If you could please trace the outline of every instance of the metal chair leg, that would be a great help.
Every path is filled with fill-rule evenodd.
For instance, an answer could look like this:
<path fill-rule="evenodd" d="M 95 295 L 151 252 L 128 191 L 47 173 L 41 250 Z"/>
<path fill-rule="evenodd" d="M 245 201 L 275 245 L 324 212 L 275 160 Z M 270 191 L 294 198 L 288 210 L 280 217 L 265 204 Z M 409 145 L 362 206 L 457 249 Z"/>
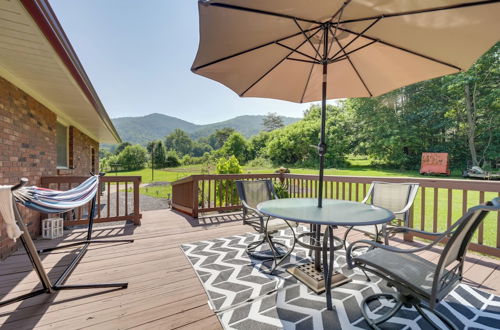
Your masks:
<path fill-rule="evenodd" d="M 423 309 L 425 309 L 429 311 L 435 315 L 447 326 L 451 329 L 454 330 L 458 330 L 458 327 L 454 324 L 443 314 L 435 309 L 433 310 L 429 307 L 421 304 L 419 305 L 414 305 L 414 306 L 424 319 L 426 319 L 435 329 L 440 330 L 442 329 L 442 327 L 438 325 L 432 320 L 430 318 L 424 311 Z"/>
<path fill-rule="evenodd" d="M 352 226 L 348 228 L 345 232 L 343 237 L 343 241 L 344 249 L 347 250 L 347 237 L 349 233 L 353 228 Z"/>
<path fill-rule="evenodd" d="M 268 224 L 270 217 L 268 217 L 265 222 L 261 228 L 263 231 L 263 236 L 261 240 L 254 242 L 249 243 L 246 248 L 246 253 L 252 257 L 256 259 L 263 260 L 269 260 L 278 258 L 282 258 L 284 256 L 289 252 L 287 247 L 285 244 L 278 242 L 273 242 L 271 234 L 269 234 L 267 230 Z M 265 243 L 268 243 L 271 252 L 274 256 L 270 256 L 262 254 L 256 253 L 255 249 Z M 286 252 L 279 251 L 276 245 L 282 248 Z M 260 217 L 261 221 L 264 221 L 263 217 Z"/>
<path fill-rule="evenodd" d="M 403 304 L 396 293 L 381 293 L 377 294 L 371 295 L 363 299 L 361 306 L 361 311 L 365 320 L 372 329 L 379 330 L 378 324 L 382 323 L 393 317 L 401 308 Z M 391 298 L 397 302 L 394 307 L 386 313 L 378 318 L 376 319 L 369 318 L 365 305 L 368 309 L 368 303 L 374 300 L 376 300 L 383 297 L 386 298 Z"/>
<path fill-rule="evenodd" d="M 367 282 L 371 282 L 371 279 L 368 275 L 364 269 L 361 269 L 365 276 L 367 280 Z"/>
<path fill-rule="evenodd" d="M 277 267 L 292 253 L 296 244 L 296 238 L 295 233 L 292 226 L 286 221 L 285 221 L 292 233 L 293 237 L 292 247 L 288 248 L 288 252 L 285 255 L 277 257 L 281 260 L 274 259 L 272 267 L 269 273 L 272 274 Z M 277 251 L 274 245 L 275 244 L 282 244 L 278 242 L 272 242 L 272 237 L 270 237 L 271 241 L 271 243 L 270 244 L 273 250 Z"/>

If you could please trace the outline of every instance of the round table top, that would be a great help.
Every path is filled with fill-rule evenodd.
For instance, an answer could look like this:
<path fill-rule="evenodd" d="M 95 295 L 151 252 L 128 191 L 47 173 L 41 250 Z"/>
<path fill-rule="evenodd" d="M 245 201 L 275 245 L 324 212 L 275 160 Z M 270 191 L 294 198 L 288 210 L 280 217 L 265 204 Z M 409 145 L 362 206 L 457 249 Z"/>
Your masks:
<path fill-rule="evenodd" d="M 313 198 L 288 198 L 286 199 L 276 199 L 263 202 L 257 205 L 257 209 L 264 214 L 278 218 L 298 222 L 323 225 L 336 225 L 349 226 L 372 225 L 385 223 L 395 218 L 394 213 L 386 209 L 372 205 L 357 202 L 329 199 L 323 199 L 323 208 L 317 208 L 317 199 Z"/>

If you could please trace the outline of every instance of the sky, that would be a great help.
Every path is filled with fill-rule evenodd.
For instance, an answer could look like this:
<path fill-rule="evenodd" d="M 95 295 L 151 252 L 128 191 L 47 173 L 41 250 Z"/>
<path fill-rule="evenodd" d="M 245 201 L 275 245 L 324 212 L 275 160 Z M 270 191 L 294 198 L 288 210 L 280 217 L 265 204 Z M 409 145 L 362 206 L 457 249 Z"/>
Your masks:
<path fill-rule="evenodd" d="M 153 113 L 161 113 L 183 119 L 198 124 L 212 123 L 247 114 L 264 114 L 275 112 L 282 116 L 302 117 L 303 112 L 309 105 L 275 100 L 254 98 L 241 98 L 228 88 L 214 81 L 192 73 L 190 69 L 197 51 L 199 38 L 198 27 L 198 12 L 196 0 L 86 0 L 82 1 L 70 0 L 49 0 L 52 6 L 110 117 L 141 116 Z"/>

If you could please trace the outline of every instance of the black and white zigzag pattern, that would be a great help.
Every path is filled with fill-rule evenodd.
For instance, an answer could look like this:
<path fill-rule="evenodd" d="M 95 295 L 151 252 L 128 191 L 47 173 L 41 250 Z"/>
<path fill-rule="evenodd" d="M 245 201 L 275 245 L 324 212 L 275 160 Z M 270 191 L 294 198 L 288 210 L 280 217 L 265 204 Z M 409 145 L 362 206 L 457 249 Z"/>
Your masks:
<path fill-rule="evenodd" d="M 346 265 L 344 250 L 335 253 L 335 269 L 350 277 L 353 281 L 331 290 L 335 309 L 331 311 L 326 310 L 324 294 L 317 295 L 286 272 L 286 268 L 310 261 L 307 255 L 307 250 L 297 246 L 291 256 L 271 275 L 265 273 L 270 263 L 250 258 L 245 251 L 246 244 L 259 239 L 259 234 L 249 233 L 230 237 L 185 244 L 182 248 L 200 279 L 209 297 L 209 302 L 225 329 L 369 329 L 362 317 L 360 305 L 363 298 L 374 293 L 392 291 L 382 279 L 371 275 L 371 282 L 366 282 L 366 277 L 358 270 L 349 270 Z M 498 329 L 500 325 L 500 297 L 480 291 L 463 284 L 457 287 L 437 308 L 446 315 L 461 329 Z M 383 325 L 383 329 L 430 329 L 430 326 L 415 310 L 404 308 Z M 370 308 L 373 315 L 381 314 L 391 306 L 392 302 L 384 300 L 370 304 Z M 277 236 L 278 240 L 290 246 L 291 234 L 288 230 L 281 230 Z M 296 231 L 304 231 L 304 227 L 298 227 Z"/>

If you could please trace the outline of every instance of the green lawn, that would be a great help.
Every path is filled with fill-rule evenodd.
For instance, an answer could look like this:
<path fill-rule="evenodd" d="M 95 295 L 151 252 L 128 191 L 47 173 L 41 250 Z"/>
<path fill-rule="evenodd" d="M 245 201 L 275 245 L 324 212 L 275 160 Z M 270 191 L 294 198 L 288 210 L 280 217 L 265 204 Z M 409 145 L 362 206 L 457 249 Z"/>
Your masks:
<path fill-rule="evenodd" d="M 174 168 L 170 169 L 164 169 L 160 170 L 156 169 L 154 171 L 154 181 L 156 182 L 160 181 L 167 182 L 172 182 L 183 178 L 193 174 L 199 174 L 201 171 L 201 169 L 179 168 Z M 107 176 L 112 176 L 116 175 L 123 176 L 142 176 L 142 183 L 149 183 L 153 182 L 152 177 L 152 169 L 144 169 L 142 170 L 123 172 L 108 172 Z"/>
<path fill-rule="evenodd" d="M 144 187 L 140 187 L 139 192 L 140 190 L 140 195 L 141 194 L 157 198 L 167 198 L 171 197 L 172 192 L 172 188 L 171 185 L 167 185 L 169 186 L 162 186 Z"/>
<path fill-rule="evenodd" d="M 358 176 L 389 177 L 423 177 L 416 171 L 389 169 L 380 169 L 365 165 L 357 165 L 343 169 L 325 169 L 325 175 Z M 172 182 L 194 174 L 202 174 L 202 167 L 199 165 L 192 165 L 174 168 L 158 169 L 154 170 L 154 181 L 163 181 Z M 142 183 L 148 183 L 152 182 L 152 173 L 151 169 L 143 169 L 143 170 L 124 172 L 109 172 L 108 175 L 142 176 Z M 277 169 L 273 168 L 261 168 L 243 167 L 243 173 L 272 173 Z M 318 170 L 309 168 L 290 168 L 291 173 L 296 174 L 318 174 Z M 449 178 L 461 178 L 460 171 L 454 171 Z"/>

